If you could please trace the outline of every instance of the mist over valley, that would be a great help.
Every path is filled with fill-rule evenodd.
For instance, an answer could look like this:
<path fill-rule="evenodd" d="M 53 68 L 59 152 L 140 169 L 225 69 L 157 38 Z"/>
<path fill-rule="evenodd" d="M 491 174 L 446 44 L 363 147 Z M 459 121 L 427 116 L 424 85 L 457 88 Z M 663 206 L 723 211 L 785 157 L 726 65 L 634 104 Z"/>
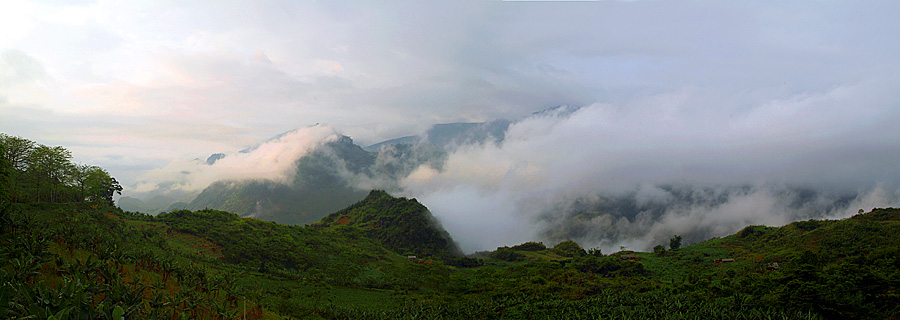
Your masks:
<path fill-rule="evenodd" d="M 747 125 L 756 112 L 720 120 L 721 125 L 712 128 L 681 130 L 714 119 L 689 117 L 686 111 L 673 112 L 672 105 L 657 105 L 661 96 L 624 107 L 605 104 L 577 107 L 564 105 L 536 112 L 514 121 L 500 120 L 478 123 L 437 124 L 420 136 L 409 136 L 361 147 L 337 129 L 324 125 L 300 128 L 234 153 L 220 153 L 190 161 L 177 161 L 145 175 L 136 192 L 126 192 L 124 209 L 141 211 L 140 202 L 132 200 L 131 195 L 141 195 L 151 203 L 161 197 L 168 199 L 143 212 L 154 213 L 183 209 L 213 208 L 286 224 L 310 224 L 363 198 L 372 189 L 382 189 L 398 196 L 415 197 L 427 206 L 468 253 L 530 241 L 558 242 L 572 239 L 584 246 L 613 251 L 621 247 L 646 251 L 678 233 L 688 244 L 733 233 L 748 225 L 782 225 L 799 220 L 848 217 L 861 209 L 892 206 L 898 201 L 897 179 L 894 149 L 856 145 L 869 137 L 866 128 L 841 133 L 841 140 L 821 138 L 823 127 L 817 122 L 783 122 L 784 129 L 773 125 L 759 129 Z M 794 130 L 805 125 L 807 133 L 773 139 L 768 132 Z M 853 164 L 866 162 L 888 170 L 877 172 Z M 804 108 L 802 101 L 786 107 Z M 819 118 L 819 122 L 830 122 L 838 119 Z M 863 148 L 869 152 L 845 153 Z"/>

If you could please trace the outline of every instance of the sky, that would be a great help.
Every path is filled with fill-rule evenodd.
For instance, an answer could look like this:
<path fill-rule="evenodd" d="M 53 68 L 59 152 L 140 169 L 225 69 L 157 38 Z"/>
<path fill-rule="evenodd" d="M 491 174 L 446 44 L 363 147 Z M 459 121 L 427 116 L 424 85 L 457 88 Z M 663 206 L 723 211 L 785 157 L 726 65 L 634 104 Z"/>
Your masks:
<path fill-rule="evenodd" d="M 510 127 L 510 142 L 500 146 L 472 146 L 450 156 L 447 172 L 416 171 L 405 183 L 409 194 L 454 204 L 436 191 L 454 190 L 461 195 L 519 193 L 532 182 L 531 196 L 506 198 L 520 209 L 542 192 L 570 198 L 595 191 L 681 181 L 712 184 L 823 184 L 834 188 L 876 190 L 890 198 L 896 196 L 900 138 L 900 1 L 382 1 L 10 1 L 0 3 L 0 132 L 70 149 L 76 162 L 103 166 L 128 189 L 179 164 L 219 152 L 232 153 L 294 129 L 320 124 L 335 132 L 316 130 L 322 137 L 345 133 L 361 145 L 424 132 L 433 124 L 498 119 L 523 120 Z M 530 113 L 561 104 L 584 106 L 573 117 L 529 119 Z M 552 168 L 595 168 L 570 171 Z M 599 185 L 604 187 L 580 188 L 575 185 Z M 499 205 L 493 197 L 484 205 Z"/>

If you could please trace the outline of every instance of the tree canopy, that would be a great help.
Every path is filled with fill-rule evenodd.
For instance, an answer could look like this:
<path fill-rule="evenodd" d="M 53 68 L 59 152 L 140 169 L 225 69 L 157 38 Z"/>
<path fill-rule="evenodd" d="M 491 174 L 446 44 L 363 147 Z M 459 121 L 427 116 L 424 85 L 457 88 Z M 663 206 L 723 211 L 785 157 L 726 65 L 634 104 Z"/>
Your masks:
<path fill-rule="evenodd" d="M 113 205 L 113 197 L 116 193 L 121 194 L 122 186 L 105 170 L 96 166 L 73 163 L 71 151 L 61 146 L 46 146 L 24 138 L 0 133 L 0 200 L 18 203 L 52 202 L 56 203 L 71 202 L 86 202 Z"/>

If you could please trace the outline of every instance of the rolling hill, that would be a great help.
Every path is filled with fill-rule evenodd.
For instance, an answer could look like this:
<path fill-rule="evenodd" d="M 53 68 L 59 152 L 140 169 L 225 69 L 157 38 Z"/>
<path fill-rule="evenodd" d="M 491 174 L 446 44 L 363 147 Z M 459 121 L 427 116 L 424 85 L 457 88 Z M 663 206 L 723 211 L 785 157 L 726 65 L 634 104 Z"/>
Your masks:
<path fill-rule="evenodd" d="M 369 237 L 378 241 L 386 247 L 400 254 L 445 259 L 462 256 L 462 253 L 450 236 L 440 225 L 439 221 L 431 215 L 427 208 L 414 199 L 395 198 L 383 191 L 373 189 L 366 198 L 344 209 L 327 216 L 312 226 L 318 229 L 333 229 L 348 226 L 360 229 Z"/>
<path fill-rule="evenodd" d="M 657 319 L 730 318 L 755 319 L 878 319 L 896 317 L 900 312 L 900 209 L 878 209 L 840 221 L 812 220 L 797 222 L 781 227 L 750 226 L 733 235 L 708 240 L 677 249 L 659 249 L 654 252 L 617 252 L 606 255 L 595 249 L 585 250 L 571 240 L 551 246 L 532 242 L 478 254 L 478 263 L 463 269 L 431 258 L 453 250 L 452 241 L 430 219 L 426 208 L 413 199 L 394 198 L 382 191 L 372 191 L 364 200 L 332 214 L 313 226 L 289 226 L 210 209 L 197 211 L 179 210 L 157 216 L 134 214 L 111 207 L 76 204 L 7 204 L 0 208 L 0 313 L 8 318 L 105 319 L 119 315 L 127 318 L 256 319 L 416 319 L 424 317 L 442 319 L 478 318 L 485 319 L 586 318 Z M 410 261 L 405 255 L 422 252 L 422 257 Z"/>

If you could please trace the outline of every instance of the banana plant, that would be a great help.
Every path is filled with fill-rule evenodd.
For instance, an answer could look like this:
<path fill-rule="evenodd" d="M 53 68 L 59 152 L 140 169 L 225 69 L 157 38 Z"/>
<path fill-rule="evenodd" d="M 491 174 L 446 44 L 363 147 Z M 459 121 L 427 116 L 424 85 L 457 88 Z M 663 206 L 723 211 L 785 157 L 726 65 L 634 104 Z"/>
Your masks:
<path fill-rule="evenodd" d="M 37 286 L 33 287 L 24 285 L 19 288 L 18 296 L 19 302 L 16 306 L 16 313 L 20 315 L 27 315 L 39 319 L 46 319 L 51 317 L 51 316 L 61 320 L 70 318 L 73 311 L 76 311 L 77 305 L 73 305 L 73 302 L 68 297 L 56 290 L 45 286 Z"/>
<path fill-rule="evenodd" d="M 104 303 L 100 303 L 96 308 L 101 311 L 100 315 L 102 319 L 109 320 L 124 320 L 126 314 L 125 309 L 118 305 L 108 305 Z"/>

